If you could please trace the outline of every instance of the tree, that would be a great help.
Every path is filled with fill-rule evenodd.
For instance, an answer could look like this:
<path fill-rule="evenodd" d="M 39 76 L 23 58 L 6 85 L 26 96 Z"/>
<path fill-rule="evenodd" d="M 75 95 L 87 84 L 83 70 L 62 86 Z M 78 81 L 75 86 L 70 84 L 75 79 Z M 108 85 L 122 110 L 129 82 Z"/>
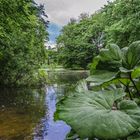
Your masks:
<path fill-rule="evenodd" d="M 70 18 L 69 24 L 72 24 L 77 22 L 78 21 L 74 18 Z"/>
<path fill-rule="evenodd" d="M 79 17 L 79 20 L 83 20 L 87 18 L 89 18 L 89 14 L 84 12 L 85 13 L 81 13 Z"/>
<path fill-rule="evenodd" d="M 104 23 L 106 26 L 105 30 L 107 38 L 107 43 L 116 43 L 121 46 L 124 47 L 125 47 L 130 44 L 134 41 L 136 41 L 140 39 L 140 25 L 138 21 L 138 20 L 140 17 L 139 11 L 140 5 L 140 1 L 138 0 L 117 0 L 112 3 L 110 3 L 104 8 L 103 13 L 105 18 Z"/>
<path fill-rule="evenodd" d="M 0 51 L 2 58 L 1 56 L 0 63 L 0 85 L 6 85 L 11 86 L 19 84 L 27 84 L 27 79 L 29 79 L 32 75 L 32 73 L 40 67 L 40 65 L 44 63 L 46 56 L 46 50 L 44 46 L 44 42 L 47 38 L 48 34 L 46 31 L 46 27 L 45 23 L 47 24 L 48 22 L 41 18 L 41 14 L 45 12 L 41 11 L 42 7 L 41 7 L 37 5 L 31 0 L 26 1 L 24 0 L 16 0 L 18 1 L 12 0 L 1 0 L 0 3 L 0 20 L 1 18 L 0 27 Z"/>
<path fill-rule="evenodd" d="M 93 16 L 90 17 L 83 15 L 87 18 L 82 18 L 79 22 L 71 23 L 70 23 L 63 28 L 60 35 L 57 40 L 57 45 L 60 46 L 58 53 L 59 53 L 58 58 L 59 62 L 63 64 L 65 67 L 70 68 L 82 68 L 86 69 L 88 65 L 92 60 L 95 55 L 96 57 L 97 50 L 99 46 L 103 41 L 103 36 L 102 38 L 103 32 L 102 34 L 103 29 L 101 20 L 99 19 L 101 14 L 99 13 L 97 13 Z M 100 33 L 100 37 L 99 35 Z"/>
<path fill-rule="evenodd" d="M 59 47 L 59 44 L 63 44 L 63 48 L 60 49 L 59 54 L 60 57 L 58 57 L 61 63 L 66 67 L 72 67 L 76 66 L 84 68 L 86 68 L 88 65 L 97 54 L 99 54 L 101 48 L 103 48 L 109 44 L 111 43 L 115 43 L 122 47 L 123 48 L 135 41 L 140 40 L 140 24 L 138 20 L 140 18 L 140 14 L 139 10 L 140 6 L 140 1 L 138 0 L 116 0 L 112 2 L 110 2 L 102 8 L 90 16 L 85 13 L 83 13 L 79 16 L 80 18 L 79 22 L 74 22 L 70 23 L 63 28 L 57 42 Z"/>

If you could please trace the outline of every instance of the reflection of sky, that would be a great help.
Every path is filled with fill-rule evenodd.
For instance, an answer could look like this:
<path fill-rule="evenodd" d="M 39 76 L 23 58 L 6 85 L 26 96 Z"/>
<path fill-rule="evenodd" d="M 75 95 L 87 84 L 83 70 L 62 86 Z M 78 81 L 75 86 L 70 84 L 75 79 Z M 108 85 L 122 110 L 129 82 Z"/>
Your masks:
<path fill-rule="evenodd" d="M 49 26 L 48 30 L 49 34 L 49 40 L 50 44 L 55 44 L 56 40 L 56 38 L 60 33 L 60 31 L 62 27 L 59 25 L 54 23 L 50 23 Z"/>
<path fill-rule="evenodd" d="M 57 95 L 57 88 L 55 88 L 52 86 L 48 86 L 46 92 L 46 100 L 45 104 L 47 109 L 46 110 L 46 116 L 43 118 L 42 118 L 40 126 L 43 126 L 40 128 L 41 127 L 36 127 L 35 132 L 36 135 L 34 136 L 34 140 L 65 140 L 66 136 L 70 131 L 71 130 L 70 126 L 68 126 L 65 122 L 60 120 L 54 121 L 54 114 L 56 110 L 56 105 L 57 101 L 56 103 Z M 62 94 L 64 94 L 63 92 Z"/>

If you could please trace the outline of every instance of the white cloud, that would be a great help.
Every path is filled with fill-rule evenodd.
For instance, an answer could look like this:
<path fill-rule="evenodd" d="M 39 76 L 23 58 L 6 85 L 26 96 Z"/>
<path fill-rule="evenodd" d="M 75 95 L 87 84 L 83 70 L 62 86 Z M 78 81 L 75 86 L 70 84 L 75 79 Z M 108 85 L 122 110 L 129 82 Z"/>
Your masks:
<path fill-rule="evenodd" d="M 69 20 L 69 19 L 73 17 L 75 18 L 79 16 L 80 14 L 81 13 L 86 12 L 90 14 L 94 13 L 96 10 L 100 9 L 103 5 L 107 3 L 107 0 L 34 0 L 38 3 L 44 4 L 45 5 L 45 9 L 48 16 L 49 16 L 49 20 L 54 23 L 61 25 L 66 25 Z"/>
<path fill-rule="evenodd" d="M 56 43 L 55 43 L 51 41 L 47 42 L 46 41 L 45 45 L 48 49 L 49 45 L 51 48 L 56 48 Z"/>

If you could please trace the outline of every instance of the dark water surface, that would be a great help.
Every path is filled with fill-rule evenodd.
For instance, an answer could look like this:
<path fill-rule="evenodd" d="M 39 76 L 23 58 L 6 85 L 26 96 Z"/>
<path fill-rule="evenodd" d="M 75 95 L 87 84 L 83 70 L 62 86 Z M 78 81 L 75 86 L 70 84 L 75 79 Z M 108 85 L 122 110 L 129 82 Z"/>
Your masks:
<path fill-rule="evenodd" d="M 54 113 L 56 110 L 56 104 L 59 100 L 65 96 L 71 91 L 73 90 L 76 85 L 77 81 L 79 81 L 79 80 L 87 77 L 87 72 L 81 71 L 61 71 L 57 72 L 49 72 L 48 74 L 49 80 L 51 84 L 41 89 L 15 89 L 7 90 L 9 89 L 2 90 L 1 88 L 0 93 L 0 140 L 64 140 L 71 128 L 65 122 L 61 121 L 54 121 Z"/>

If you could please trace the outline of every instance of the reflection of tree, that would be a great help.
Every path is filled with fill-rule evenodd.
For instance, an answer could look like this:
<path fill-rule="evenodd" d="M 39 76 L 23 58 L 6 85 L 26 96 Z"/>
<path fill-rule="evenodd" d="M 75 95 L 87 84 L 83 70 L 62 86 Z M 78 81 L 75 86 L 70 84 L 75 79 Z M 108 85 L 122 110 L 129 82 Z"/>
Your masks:
<path fill-rule="evenodd" d="M 82 79 L 87 77 L 88 75 L 88 73 L 87 72 L 83 72 L 69 71 L 61 71 L 59 72 L 49 72 L 49 79 L 52 84 L 56 83 L 59 84 L 65 84 L 69 83 L 72 84 L 76 84 L 77 82 L 78 81 Z"/>
<path fill-rule="evenodd" d="M 16 90 L 9 90 L 11 91 L 6 90 L 0 91 L 0 106 L 2 106 L 2 110 L 0 110 L 0 120 L 2 120 L 2 123 L 0 123 L 0 138 L 2 135 L 5 139 L 9 139 L 13 137 L 14 135 L 15 139 L 17 137 L 24 139 L 27 136 L 32 135 L 34 128 L 36 125 L 45 114 L 45 94 L 43 90 L 35 90 L 29 89 L 27 90 L 20 90 L 14 91 Z M 11 132 L 9 131 L 14 130 Z"/>

